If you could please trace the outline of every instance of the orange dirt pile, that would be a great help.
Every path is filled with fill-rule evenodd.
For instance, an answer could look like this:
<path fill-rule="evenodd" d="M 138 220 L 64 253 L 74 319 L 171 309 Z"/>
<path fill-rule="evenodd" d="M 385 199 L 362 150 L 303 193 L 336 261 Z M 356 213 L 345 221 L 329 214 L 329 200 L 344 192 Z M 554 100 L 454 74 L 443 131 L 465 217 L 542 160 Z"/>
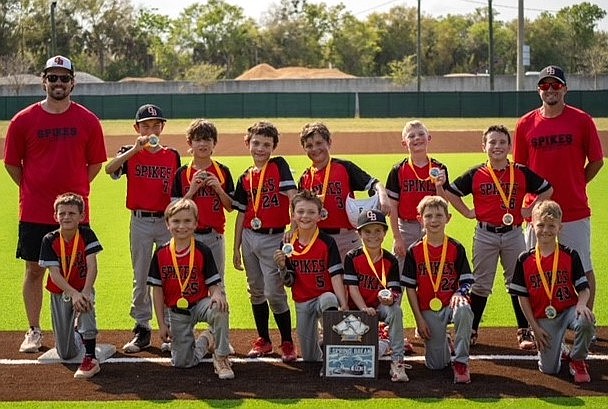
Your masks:
<path fill-rule="evenodd" d="M 254 66 L 235 79 L 238 80 L 258 80 L 281 79 L 295 79 L 342 78 L 355 78 L 355 76 L 346 73 L 334 68 L 317 68 L 295 67 L 285 67 L 277 69 L 268 64 L 265 63 Z"/>

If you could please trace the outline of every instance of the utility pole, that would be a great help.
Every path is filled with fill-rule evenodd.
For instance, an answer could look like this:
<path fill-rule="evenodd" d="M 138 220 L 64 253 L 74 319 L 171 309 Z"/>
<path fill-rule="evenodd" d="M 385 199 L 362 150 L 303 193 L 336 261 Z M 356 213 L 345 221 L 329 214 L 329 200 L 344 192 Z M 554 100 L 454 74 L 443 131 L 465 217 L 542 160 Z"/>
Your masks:
<path fill-rule="evenodd" d="M 421 0 L 418 0 L 417 15 L 417 92 L 421 92 Z"/>
<path fill-rule="evenodd" d="M 488 65 L 490 84 L 490 90 L 494 91 L 494 49 L 493 26 L 493 19 L 492 0 L 488 0 L 488 10 L 489 32 L 489 58 Z"/>
<path fill-rule="evenodd" d="M 51 31 L 52 29 L 51 38 L 51 52 L 52 56 L 56 55 L 57 53 L 56 31 L 55 16 L 55 10 L 57 3 L 57 1 L 53 1 L 52 0 L 50 9 L 51 21 Z"/>

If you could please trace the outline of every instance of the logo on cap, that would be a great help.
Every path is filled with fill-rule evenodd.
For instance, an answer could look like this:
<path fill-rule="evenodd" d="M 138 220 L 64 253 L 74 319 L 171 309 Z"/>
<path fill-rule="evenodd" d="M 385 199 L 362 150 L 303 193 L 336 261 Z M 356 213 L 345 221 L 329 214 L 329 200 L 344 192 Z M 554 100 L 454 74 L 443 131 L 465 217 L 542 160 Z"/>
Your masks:
<path fill-rule="evenodd" d="M 64 64 L 64 59 L 58 56 L 56 58 L 55 56 L 54 62 L 55 64 L 63 66 Z"/>
<path fill-rule="evenodd" d="M 556 71 L 554 67 L 552 66 L 548 66 L 546 70 L 547 74 L 551 75 L 555 75 L 556 73 Z"/>
<path fill-rule="evenodd" d="M 154 117 L 158 116 L 157 110 L 152 106 L 148 106 L 147 109 L 147 110 L 150 115 L 150 116 Z"/>

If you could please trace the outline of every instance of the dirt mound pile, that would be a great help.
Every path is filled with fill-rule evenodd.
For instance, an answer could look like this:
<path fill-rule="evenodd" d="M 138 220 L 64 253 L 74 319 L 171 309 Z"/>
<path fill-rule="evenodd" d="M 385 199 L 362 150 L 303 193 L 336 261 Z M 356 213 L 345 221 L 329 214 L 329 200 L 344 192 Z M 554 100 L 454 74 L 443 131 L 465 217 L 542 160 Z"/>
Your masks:
<path fill-rule="evenodd" d="M 268 64 L 265 63 L 254 66 L 235 79 L 238 80 L 259 80 L 282 79 L 311 79 L 328 78 L 332 79 L 339 78 L 355 78 L 355 76 L 346 73 L 334 68 L 317 68 L 295 67 L 285 67 L 277 69 Z"/>

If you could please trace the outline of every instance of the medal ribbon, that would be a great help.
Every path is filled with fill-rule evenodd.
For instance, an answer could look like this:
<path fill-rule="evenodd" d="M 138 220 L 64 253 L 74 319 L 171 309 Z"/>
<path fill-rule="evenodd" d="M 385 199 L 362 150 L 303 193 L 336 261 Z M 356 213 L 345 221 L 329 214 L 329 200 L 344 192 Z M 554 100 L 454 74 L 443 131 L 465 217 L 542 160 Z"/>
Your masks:
<path fill-rule="evenodd" d="M 429 252 L 428 247 L 428 241 L 426 236 L 424 237 L 423 242 L 423 248 L 425 263 L 429 278 L 431 283 L 436 297 L 438 291 L 442 276 L 446 258 L 447 252 L 448 236 L 445 234 L 443 243 L 441 256 L 439 265 L 435 281 L 433 281 L 433 273 L 431 267 Z"/>
<path fill-rule="evenodd" d="M 170 241 L 170 246 L 169 246 L 173 264 L 178 282 L 180 286 L 180 290 L 182 295 L 188 284 L 193 270 L 194 262 L 195 244 L 195 240 L 192 236 L 190 240 L 189 251 L 189 256 L 188 275 L 183 283 L 181 279 L 181 274 L 179 270 L 179 266 L 177 260 L 177 254 L 175 242 L 173 238 Z"/>
<path fill-rule="evenodd" d="M 414 174 L 418 180 L 423 181 L 429 180 L 431 179 L 430 174 L 431 166 L 431 162 L 430 157 L 429 159 L 427 155 L 428 165 L 428 170 L 427 174 L 428 174 L 427 178 L 421 178 L 416 171 L 411 156 L 410 157 L 408 161 L 408 164 Z"/>
<path fill-rule="evenodd" d="M 535 254 L 537 269 L 539 273 L 544 289 L 548 297 L 550 306 L 552 302 L 552 298 L 554 291 L 555 284 L 557 280 L 557 270 L 559 258 L 559 244 L 556 239 L 554 254 L 553 252 L 553 260 L 551 281 L 551 285 L 550 289 L 541 264 L 541 255 L 539 247 L 537 243 L 535 250 Z"/>
<path fill-rule="evenodd" d="M 510 179 L 509 184 L 509 194 L 507 197 L 490 163 L 488 161 L 487 166 L 488 170 L 497 189 L 498 190 L 504 205 L 509 213 L 510 203 L 514 186 L 514 166 L 512 162 L 509 162 L 508 167 L 509 165 L 509 175 Z"/>
<path fill-rule="evenodd" d="M 367 260 L 368 264 L 372 270 L 373 272 L 380 282 L 383 288 L 386 288 L 386 281 L 385 267 L 384 260 L 385 259 L 381 258 L 382 270 L 382 274 L 383 275 L 379 276 L 375 267 L 375 265 L 365 246 L 362 247 L 362 248 Z M 382 255 L 382 251 L 381 249 L 381 253 Z"/>
<path fill-rule="evenodd" d="M 77 229 L 74 239 L 70 260 L 68 268 L 67 263 L 65 247 L 65 242 L 63 238 L 60 233 L 60 252 L 61 264 L 65 280 L 68 282 L 75 262 L 79 241 L 80 235 Z"/>
<path fill-rule="evenodd" d="M 321 194 L 318 195 L 320 199 L 322 204 L 324 204 L 326 193 L 328 186 L 329 177 L 331 168 L 331 158 L 330 156 L 328 163 L 325 168 L 325 173 L 322 188 Z M 310 170 L 311 178 L 310 187 L 310 191 L 313 191 L 314 179 L 315 175 L 319 170 L 311 166 L 309 170 Z"/>
<path fill-rule="evenodd" d="M 317 227 L 310 241 L 307 245 L 301 252 L 297 252 L 295 249 L 295 245 L 294 244 L 298 237 L 298 230 L 295 231 L 291 240 L 291 243 L 294 249 L 292 254 L 296 256 L 304 255 L 305 254 L 309 251 L 316 240 L 319 234 L 319 228 Z"/>
<path fill-rule="evenodd" d="M 249 181 L 252 200 L 253 209 L 254 213 L 254 217 L 257 217 L 257 213 L 261 199 L 264 179 L 265 174 L 268 162 L 266 162 L 260 171 L 260 175 L 257 188 L 257 191 L 254 195 L 253 184 L 253 167 L 249 169 Z"/>
<path fill-rule="evenodd" d="M 225 181 L 225 180 L 224 176 L 219 167 L 219 166 L 215 160 L 212 160 L 212 163 L 216 172 L 221 185 L 224 185 Z M 189 184 L 190 182 L 191 184 L 194 161 L 192 160 L 189 164 L 186 173 L 186 178 L 188 182 Z"/>

